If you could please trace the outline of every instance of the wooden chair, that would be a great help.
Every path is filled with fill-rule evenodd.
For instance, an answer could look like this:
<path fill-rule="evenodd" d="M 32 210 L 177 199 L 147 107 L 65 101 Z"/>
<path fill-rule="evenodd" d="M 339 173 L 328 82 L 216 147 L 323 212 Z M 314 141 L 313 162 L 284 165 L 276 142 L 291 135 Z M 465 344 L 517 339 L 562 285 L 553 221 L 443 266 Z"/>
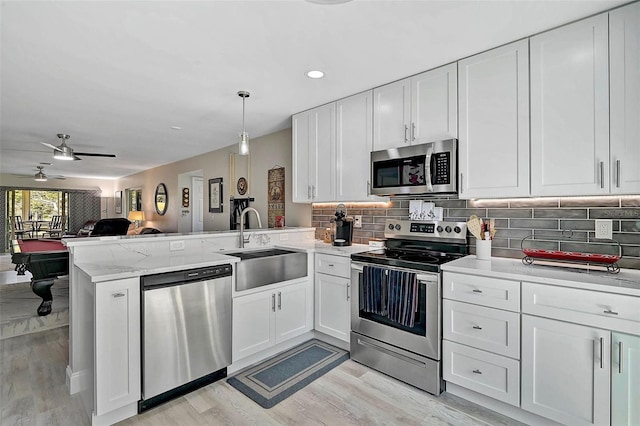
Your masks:
<path fill-rule="evenodd" d="M 48 226 L 48 230 L 43 231 L 43 236 L 47 234 L 51 237 L 60 237 L 63 231 L 62 226 L 62 215 L 54 215 Z"/>
<path fill-rule="evenodd" d="M 14 233 L 17 238 L 19 238 L 23 239 L 25 235 L 29 236 L 30 238 L 30 232 L 24 228 L 24 224 L 22 220 L 21 216 L 14 216 Z"/>

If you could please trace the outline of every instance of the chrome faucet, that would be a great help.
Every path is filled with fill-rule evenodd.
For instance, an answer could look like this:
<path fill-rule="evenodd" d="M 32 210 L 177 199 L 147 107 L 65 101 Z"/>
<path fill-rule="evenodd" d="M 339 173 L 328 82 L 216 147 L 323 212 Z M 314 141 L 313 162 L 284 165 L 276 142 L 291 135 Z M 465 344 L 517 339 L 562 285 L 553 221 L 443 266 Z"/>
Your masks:
<path fill-rule="evenodd" d="M 244 244 L 249 242 L 250 237 L 244 238 L 244 232 L 245 216 L 249 211 L 253 211 L 256 216 L 259 228 L 262 228 L 260 216 L 258 212 L 254 207 L 248 207 L 241 211 L 240 218 L 240 242 L 239 244 L 240 248 L 244 248 Z"/>

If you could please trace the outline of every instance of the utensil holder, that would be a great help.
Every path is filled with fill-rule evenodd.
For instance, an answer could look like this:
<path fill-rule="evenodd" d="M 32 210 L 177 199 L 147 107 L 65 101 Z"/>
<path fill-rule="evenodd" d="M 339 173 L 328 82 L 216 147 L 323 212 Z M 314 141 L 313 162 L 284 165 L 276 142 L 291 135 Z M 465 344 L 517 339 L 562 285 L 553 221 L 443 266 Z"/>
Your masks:
<path fill-rule="evenodd" d="M 491 260 L 491 240 L 484 240 L 476 239 L 476 258 L 479 260 Z"/>

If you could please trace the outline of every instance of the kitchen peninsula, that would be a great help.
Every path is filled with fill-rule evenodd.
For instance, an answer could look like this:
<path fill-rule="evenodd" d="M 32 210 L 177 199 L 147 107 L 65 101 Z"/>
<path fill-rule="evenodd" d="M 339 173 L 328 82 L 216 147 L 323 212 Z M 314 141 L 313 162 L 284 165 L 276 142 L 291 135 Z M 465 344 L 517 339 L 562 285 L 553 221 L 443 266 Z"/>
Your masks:
<path fill-rule="evenodd" d="M 85 409 L 93 424 L 110 424 L 137 414 L 137 404 L 141 397 L 141 297 L 140 276 L 227 264 L 235 264 L 239 258 L 223 254 L 225 250 L 238 250 L 238 231 L 224 231 L 184 234 L 153 235 L 132 237 L 108 237 L 63 240 L 69 249 L 70 263 L 70 315 L 69 364 L 67 368 L 67 383 L 71 394 L 80 393 Z M 294 250 L 311 251 L 315 249 L 314 228 L 253 229 L 249 232 L 250 242 L 244 246 L 249 250 L 267 247 L 289 247 Z M 313 282 L 313 263 L 310 261 L 309 284 Z"/>

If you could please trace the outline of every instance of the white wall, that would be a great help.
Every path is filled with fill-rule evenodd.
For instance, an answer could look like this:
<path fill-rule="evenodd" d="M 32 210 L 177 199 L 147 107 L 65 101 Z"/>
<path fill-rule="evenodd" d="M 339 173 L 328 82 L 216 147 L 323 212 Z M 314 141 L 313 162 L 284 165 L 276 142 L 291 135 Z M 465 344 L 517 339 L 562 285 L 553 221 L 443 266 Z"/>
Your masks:
<path fill-rule="evenodd" d="M 255 201 L 251 205 L 258 210 L 265 226 L 267 218 L 267 171 L 277 165 L 285 167 L 285 214 L 287 226 L 303 226 L 307 227 L 311 225 L 311 206 L 304 204 L 292 204 L 291 199 L 292 180 L 291 128 L 285 130 L 251 140 L 250 145 L 250 154 L 248 158 L 237 155 L 237 145 L 233 145 L 198 156 L 161 166 L 117 180 L 114 190 L 124 190 L 128 188 L 141 188 L 143 192 L 143 209 L 147 220 L 142 226 L 153 227 L 165 232 L 178 232 L 181 210 L 181 188 L 178 175 L 189 173 L 195 170 L 202 170 L 205 187 L 205 202 L 204 231 L 229 230 L 229 197 L 236 194 L 235 190 L 237 179 L 242 176 L 248 179 L 249 187 L 247 196 L 254 197 Z M 224 207 L 222 213 L 208 213 L 208 179 L 223 177 L 223 193 Z M 168 191 L 168 209 L 164 216 L 157 215 L 154 206 L 154 195 L 157 184 L 162 182 L 166 184 Z M 232 180 L 230 173 L 230 155 L 235 155 L 235 172 Z M 123 216 L 126 215 L 126 206 L 123 205 Z"/>

